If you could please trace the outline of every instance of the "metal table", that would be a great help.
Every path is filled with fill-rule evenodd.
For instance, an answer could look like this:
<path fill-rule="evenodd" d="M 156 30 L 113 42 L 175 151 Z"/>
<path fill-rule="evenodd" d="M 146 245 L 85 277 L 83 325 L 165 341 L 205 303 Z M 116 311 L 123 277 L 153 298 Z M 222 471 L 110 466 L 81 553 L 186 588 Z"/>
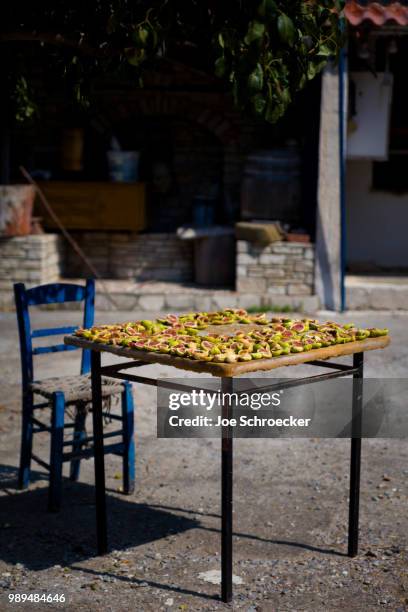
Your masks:
<path fill-rule="evenodd" d="M 364 352 L 385 347 L 391 342 L 388 336 L 322 348 L 302 353 L 232 364 L 205 362 L 179 357 L 92 342 L 73 336 L 66 336 L 64 343 L 91 350 L 94 453 L 96 505 L 97 548 L 99 554 L 104 554 L 108 551 L 105 480 L 101 380 L 102 375 L 128 381 L 157 386 L 157 379 L 128 373 L 129 369 L 153 363 L 159 363 L 194 372 L 208 373 L 221 378 L 221 392 L 231 393 L 235 376 L 261 370 L 266 371 L 289 365 L 304 364 L 328 368 L 329 372 L 318 375 L 299 378 L 291 378 L 284 382 L 280 382 L 276 388 L 291 388 L 325 380 L 349 376 L 353 376 L 352 397 L 352 421 L 348 541 L 348 554 L 351 558 L 358 553 L 358 536 L 361 446 L 361 413 L 363 390 L 363 372 Z M 232 601 L 232 564 L 233 506 L 233 440 L 231 426 L 222 426 L 221 456 L 221 597 L 224 602 Z M 113 365 L 101 366 L 101 352 L 106 352 L 129 359 Z M 334 356 L 352 355 L 353 361 L 352 366 L 327 361 Z M 222 416 L 229 419 L 232 415 L 233 408 L 227 401 L 222 407 Z M 175 386 L 188 391 L 194 389 L 187 384 Z M 257 390 L 272 390 L 274 386 L 270 384 Z"/>

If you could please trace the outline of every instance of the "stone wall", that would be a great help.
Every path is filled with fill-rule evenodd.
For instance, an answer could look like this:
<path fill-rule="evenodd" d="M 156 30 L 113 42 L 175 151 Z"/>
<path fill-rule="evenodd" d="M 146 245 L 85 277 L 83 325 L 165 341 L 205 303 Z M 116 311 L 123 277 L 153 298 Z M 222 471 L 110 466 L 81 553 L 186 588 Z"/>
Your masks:
<path fill-rule="evenodd" d="M 148 234 L 90 232 L 86 233 L 73 233 L 74 237 L 99 274 L 104 278 L 119 279 L 131 279 L 138 281 L 158 280 L 162 281 L 187 282 L 192 280 L 193 272 L 193 259 L 192 244 L 187 241 L 179 240 L 175 234 L 165 233 Z M 79 278 L 84 276 L 84 264 L 72 248 L 67 246 L 64 259 L 63 276 L 70 278 Z"/>
<path fill-rule="evenodd" d="M 266 299 L 269 295 L 272 300 L 276 296 L 308 296 L 314 294 L 314 246 L 309 244 L 286 242 L 274 242 L 267 246 L 261 246 L 257 244 L 240 240 L 237 244 L 237 269 L 236 288 L 239 293 L 264 294 Z"/>
<path fill-rule="evenodd" d="M 57 281 L 60 276 L 60 269 L 62 252 L 60 235 L 52 234 L 43 234 L 30 236 L 12 237 L 0 237 L 0 306 L 9 308 L 13 303 L 13 282 L 23 282 L 28 286 L 34 286 Z"/>

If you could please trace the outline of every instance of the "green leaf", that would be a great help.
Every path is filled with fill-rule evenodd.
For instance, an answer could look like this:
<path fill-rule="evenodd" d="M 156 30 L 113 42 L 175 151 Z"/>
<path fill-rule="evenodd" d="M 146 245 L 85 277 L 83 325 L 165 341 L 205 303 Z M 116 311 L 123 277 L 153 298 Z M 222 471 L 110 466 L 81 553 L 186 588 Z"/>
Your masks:
<path fill-rule="evenodd" d="M 227 63 L 225 57 L 226 56 L 221 56 L 216 59 L 215 64 L 215 75 L 220 78 L 224 77 L 227 71 Z"/>
<path fill-rule="evenodd" d="M 112 34 L 116 31 L 118 24 L 118 19 L 116 14 L 111 14 L 108 19 L 107 24 L 106 30 L 108 34 Z"/>
<path fill-rule="evenodd" d="M 262 94 L 256 94 L 256 95 L 252 97 L 251 101 L 253 110 L 254 110 L 255 114 L 259 116 L 263 116 L 265 109 L 266 105 L 266 101 Z"/>
<path fill-rule="evenodd" d="M 317 73 L 316 66 L 311 62 L 310 61 L 307 71 L 307 77 L 309 80 L 313 79 L 316 75 Z"/>
<path fill-rule="evenodd" d="M 286 108 L 291 102 L 292 98 L 288 87 L 286 87 L 282 89 L 280 96 L 282 102 L 285 106 Z"/>
<path fill-rule="evenodd" d="M 296 31 L 292 20 L 285 13 L 281 13 L 278 18 L 277 25 L 279 36 L 282 41 L 287 44 L 292 45 L 295 40 Z"/>
<path fill-rule="evenodd" d="M 262 38 L 265 32 L 265 25 L 258 21 L 251 21 L 247 33 L 244 39 L 244 41 L 248 46 L 253 42 Z"/>
<path fill-rule="evenodd" d="M 146 56 L 146 53 L 144 49 L 132 48 L 126 48 L 125 53 L 127 60 L 130 65 L 138 67 L 142 63 Z"/>
<path fill-rule="evenodd" d="M 266 20 L 271 20 L 275 15 L 277 11 L 277 6 L 275 0 L 262 0 L 258 7 L 258 15 L 262 18 Z"/>
<path fill-rule="evenodd" d="M 149 29 L 143 26 L 140 26 L 134 31 L 133 35 L 133 39 L 137 46 L 141 48 L 145 48 L 147 46 L 149 38 Z"/>
<path fill-rule="evenodd" d="M 264 77 L 262 66 L 258 63 L 253 71 L 249 74 L 248 79 L 248 89 L 255 91 L 261 91 L 263 87 L 263 83 Z"/>
<path fill-rule="evenodd" d="M 265 114 L 265 118 L 268 122 L 273 123 L 274 123 L 283 115 L 285 110 L 285 106 L 281 104 L 268 103 Z"/>
<path fill-rule="evenodd" d="M 223 34 L 220 32 L 218 35 L 218 41 L 219 45 L 223 50 L 225 45 Z"/>
<path fill-rule="evenodd" d="M 299 90 L 303 88 L 306 84 L 308 79 L 306 74 L 303 74 L 300 78 L 298 85 L 298 88 Z"/>

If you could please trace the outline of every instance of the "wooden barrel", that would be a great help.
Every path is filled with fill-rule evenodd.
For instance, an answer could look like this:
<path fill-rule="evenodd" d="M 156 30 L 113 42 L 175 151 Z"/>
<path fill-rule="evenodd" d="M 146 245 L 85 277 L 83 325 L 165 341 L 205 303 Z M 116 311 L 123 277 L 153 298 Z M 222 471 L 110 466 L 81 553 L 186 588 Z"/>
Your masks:
<path fill-rule="evenodd" d="M 286 222 L 298 222 L 300 217 L 301 193 L 301 162 L 299 152 L 296 146 L 278 149 L 258 151 L 248 156 L 244 170 L 244 174 L 241 192 L 241 219 L 262 220 L 280 220 Z"/>

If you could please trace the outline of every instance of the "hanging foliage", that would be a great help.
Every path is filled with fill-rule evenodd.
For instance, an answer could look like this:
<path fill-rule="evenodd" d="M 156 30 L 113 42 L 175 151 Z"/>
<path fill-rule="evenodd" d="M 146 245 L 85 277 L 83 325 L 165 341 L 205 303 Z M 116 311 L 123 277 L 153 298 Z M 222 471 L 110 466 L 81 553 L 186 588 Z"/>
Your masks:
<path fill-rule="evenodd" d="M 143 72 L 154 59 L 165 57 L 198 68 L 223 80 L 239 109 L 248 110 L 270 122 L 275 122 L 285 111 L 297 91 L 318 74 L 331 57 L 336 57 L 342 44 L 342 16 L 343 2 L 338 0 L 315 1 L 245 0 L 153 0 L 149 1 L 113 0 L 109 2 L 100 0 L 91 4 L 75 2 L 42 2 L 40 15 L 36 3 L 15 5 L 7 9 L 9 14 L 0 32 L 0 41 L 9 54 L 29 58 L 30 45 L 41 45 L 40 49 L 47 57 L 47 62 L 67 78 L 79 103 L 86 104 L 86 89 L 93 76 L 121 71 L 129 72 L 136 86 L 140 85 Z M 32 112 L 19 108 L 16 115 L 22 119 Z M 27 82 L 28 77 L 24 73 L 25 91 L 29 89 Z M 21 95 L 21 77 L 18 78 Z M 20 101 L 28 98 L 18 95 Z"/>

